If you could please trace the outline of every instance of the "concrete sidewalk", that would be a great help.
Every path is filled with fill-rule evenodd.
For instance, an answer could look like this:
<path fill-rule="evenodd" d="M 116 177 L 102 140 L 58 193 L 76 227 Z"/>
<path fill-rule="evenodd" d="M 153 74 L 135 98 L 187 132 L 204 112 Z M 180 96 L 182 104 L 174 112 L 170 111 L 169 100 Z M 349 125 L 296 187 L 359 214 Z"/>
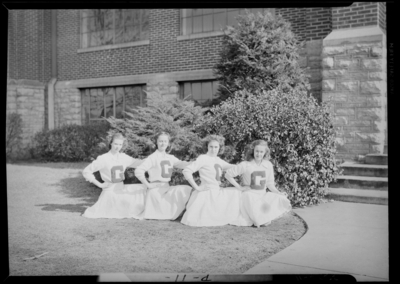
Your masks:
<path fill-rule="evenodd" d="M 355 277 L 357 281 L 389 281 L 388 271 L 389 267 L 388 260 L 389 249 L 388 242 L 388 206 L 384 205 L 362 204 L 336 201 L 315 206 L 294 210 L 307 224 L 308 230 L 303 237 L 290 246 L 249 270 L 244 274 L 349 274 Z"/>

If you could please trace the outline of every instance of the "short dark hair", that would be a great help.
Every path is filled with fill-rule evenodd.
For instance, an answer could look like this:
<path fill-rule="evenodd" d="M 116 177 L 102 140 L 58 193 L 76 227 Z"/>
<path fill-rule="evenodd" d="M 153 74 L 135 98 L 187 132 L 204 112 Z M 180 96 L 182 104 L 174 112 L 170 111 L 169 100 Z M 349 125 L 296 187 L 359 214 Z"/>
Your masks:
<path fill-rule="evenodd" d="M 123 140 L 123 145 L 120 151 L 121 152 L 125 152 L 123 151 L 127 148 L 128 144 L 127 139 L 122 135 L 124 134 L 118 133 L 114 133 L 111 137 L 109 141 L 109 149 L 111 149 L 111 145 L 112 143 L 115 139 L 119 139 Z"/>
<path fill-rule="evenodd" d="M 264 146 L 266 152 L 263 158 L 265 160 L 269 160 L 270 158 L 270 150 L 268 146 L 268 143 L 264 140 L 256 140 L 246 146 L 245 149 L 245 159 L 246 161 L 250 161 L 254 159 L 254 150 L 256 146 Z"/>
<path fill-rule="evenodd" d="M 218 155 L 223 154 L 225 150 L 225 146 L 224 141 L 225 143 L 225 138 L 221 136 L 217 135 L 208 135 L 202 140 L 203 142 L 203 152 L 206 153 L 208 152 L 208 146 L 211 141 L 217 141 L 220 145 Z"/>

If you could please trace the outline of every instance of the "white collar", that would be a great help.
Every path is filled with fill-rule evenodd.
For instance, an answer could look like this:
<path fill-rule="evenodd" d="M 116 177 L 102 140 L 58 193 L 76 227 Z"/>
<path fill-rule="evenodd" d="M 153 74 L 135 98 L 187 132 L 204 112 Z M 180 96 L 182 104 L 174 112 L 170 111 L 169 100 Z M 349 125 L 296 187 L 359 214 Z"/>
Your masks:
<path fill-rule="evenodd" d="M 254 158 L 250 163 L 253 163 L 254 165 L 261 166 L 265 168 L 268 168 L 269 167 L 269 163 L 268 160 L 265 160 L 263 159 L 260 165 L 257 164 Z"/>

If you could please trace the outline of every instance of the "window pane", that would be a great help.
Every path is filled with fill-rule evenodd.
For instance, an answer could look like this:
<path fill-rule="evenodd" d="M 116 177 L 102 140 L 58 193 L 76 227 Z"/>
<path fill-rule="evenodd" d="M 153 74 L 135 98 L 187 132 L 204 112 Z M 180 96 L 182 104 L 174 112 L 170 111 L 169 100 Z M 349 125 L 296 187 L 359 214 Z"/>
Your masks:
<path fill-rule="evenodd" d="M 188 17 L 192 16 L 192 9 L 182 9 L 182 17 Z"/>
<path fill-rule="evenodd" d="M 118 118 L 122 118 L 124 117 L 123 110 L 123 104 L 124 92 L 124 88 L 120 87 L 116 87 L 118 88 L 115 88 L 115 117 Z"/>
<path fill-rule="evenodd" d="M 100 32 L 100 37 L 101 45 L 113 44 L 113 30 L 107 30 Z"/>
<path fill-rule="evenodd" d="M 183 98 L 188 97 L 186 96 L 192 95 L 191 87 L 191 83 L 189 82 L 185 82 L 183 85 Z M 193 99 L 192 97 L 191 99 Z"/>
<path fill-rule="evenodd" d="M 85 30 L 87 30 L 89 32 L 97 31 L 96 30 L 95 18 L 93 17 L 88 17 L 90 18 L 86 18 L 86 26 Z"/>
<path fill-rule="evenodd" d="M 125 30 L 123 26 L 119 27 L 119 28 L 115 30 L 115 34 L 114 43 L 116 44 L 125 42 L 124 41 Z"/>
<path fill-rule="evenodd" d="M 147 89 L 146 85 L 142 85 L 144 86 L 141 86 L 142 98 L 142 105 L 143 107 L 147 106 L 147 94 L 145 92 Z"/>
<path fill-rule="evenodd" d="M 213 29 L 215 31 L 217 31 L 225 27 L 226 25 L 226 14 L 224 13 L 220 13 L 218 14 L 214 14 L 214 18 Z"/>
<path fill-rule="evenodd" d="M 212 88 L 213 98 L 217 98 L 218 97 L 217 93 L 219 85 L 219 82 L 216 80 L 212 82 Z"/>
<path fill-rule="evenodd" d="M 145 40 L 149 39 L 149 10 L 147 9 L 141 9 L 141 24 L 140 39 L 138 40 Z"/>
<path fill-rule="evenodd" d="M 214 11 L 214 13 L 219 13 L 224 12 L 227 10 L 224 8 L 220 8 L 222 9 L 213 9 Z"/>
<path fill-rule="evenodd" d="M 82 124 L 87 125 L 85 124 L 89 124 L 90 116 L 89 118 L 90 112 L 89 106 L 90 104 L 90 94 L 89 90 L 85 89 L 87 90 L 81 90 L 81 107 L 82 105 L 81 112 Z"/>
<path fill-rule="evenodd" d="M 83 34 L 82 35 L 82 48 L 86 48 L 89 47 L 90 34 L 86 33 L 85 33 Z"/>
<path fill-rule="evenodd" d="M 213 13 L 213 9 L 203 9 L 203 15 L 212 14 Z"/>
<path fill-rule="evenodd" d="M 192 83 L 192 92 L 193 100 L 200 101 L 202 100 L 202 94 L 201 87 L 202 83 L 200 82 L 194 82 L 196 83 Z"/>
<path fill-rule="evenodd" d="M 192 18 L 183 18 L 183 29 L 182 34 L 184 35 L 191 34 L 193 32 L 192 29 Z"/>
<path fill-rule="evenodd" d="M 198 33 L 202 32 L 202 17 L 200 16 L 201 17 L 197 17 L 193 18 L 193 33 Z"/>
<path fill-rule="evenodd" d="M 103 115 L 104 117 L 104 101 L 103 94 L 100 89 L 90 89 L 90 119 L 97 118 L 101 118 Z"/>
<path fill-rule="evenodd" d="M 90 34 L 90 41 L 89 45 L 90 47 L 99 46 L 101 45 L 100 32 L 94 32 Z"/>
<path fill-rule="evenodd" d="M 82 17 L 92 17 L 94 16 L 93 12 L 94 11 L 89 9 L 86 9 L 82 10 Z"/>
<path fill-rule="evenodd" d="M 125 87 L 125 111 L 129 111 L 129 108 L 135 108 L 135 107 L 140 105 L 140 91 L 139 93 L 135 91 L 135 87 Z"/>
<path fill-rule="evenodd" d="M 203 32 L 208 32 L 213 30 L 213 15 L 205 15 L 207 16 L 203 16 Z"/>
<path fill-rule="evenodd" d="M 237 15 L 238 17 L 239 11 L 229 11 L 228 14 L 228 21 L 227 25 L 233 26 L 236 25 L 237 21 L 236 20 Z"/>
<path fill-rule="evenodd" d="M 252 8 L 251 11 L 253 13 L 256 15 L 260 12 L 261 14 L 263 12 L 263 8 Z"/>
<path fill-rule="evenodd" d="M 104 94 L 105 104 L 105 109 L 106 117 L 114 116 L 114 95 L 115 89 L 113 88 L 104 88 L 103 90 Z"/>
<path fill-rule="evenodd" d="M 124 28 L 123 42 L 129 42 L 136 41 L 140 40 L 140 33 L 139 26 L 128 26 Z"/>
<path fill-rule="evenodd" d="M 212 98 L 212 82 L 202 82 L 202 100 L 211 100 Z"/>
<path fill-rule="evenodd" d="M 126 26 L 135 24 L 134 23 L 134 19 L 138 19 L 140 16 L 139 17 L 140 10 L 134 9 L 135 10 L 124 9 L 123 12 L 123 24 Z"/>
<path fill-rule="evenodd" d="M 202 10 L 204 9 L 192 9 L 193 13 L 193 16 L 198 16 L 202 15 Z"/>
<path fill-rule="evenodd" d="M 110 9 L 103 11 L 104 17 L 104 28 L 102 29 L 108 30 L 113 29 L 113 20 L 114 14 L 113 10 L 108 10 Z"/>
<path fill-rule="evenodd" d="M 116 9 L 115 12 L 115 27 L 116 29 L 120 29 L 123 25 L 123 9 Z"/>

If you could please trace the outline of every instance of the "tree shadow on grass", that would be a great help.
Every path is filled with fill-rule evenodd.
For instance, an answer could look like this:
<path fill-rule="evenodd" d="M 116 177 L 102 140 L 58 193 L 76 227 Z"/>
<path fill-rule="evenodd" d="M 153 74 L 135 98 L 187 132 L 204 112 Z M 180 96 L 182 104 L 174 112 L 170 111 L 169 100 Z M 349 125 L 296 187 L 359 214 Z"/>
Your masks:
<path fill-rule="evenodd" d="M 61 190 L 58 191 L 73 202 L 69 204 L 40 204 L 36 206 L 44 206 L 41 210 L 50 211 L 79 212 L 82 213 L 86 210 L 86 208 L 91 206 L 97 201 L 99 196 L 101 193 L 101 189 L 92 184 L 87 182 L 79 173 L 77 176 L 61 179 L 59 183 L 52 184 Z"/>

